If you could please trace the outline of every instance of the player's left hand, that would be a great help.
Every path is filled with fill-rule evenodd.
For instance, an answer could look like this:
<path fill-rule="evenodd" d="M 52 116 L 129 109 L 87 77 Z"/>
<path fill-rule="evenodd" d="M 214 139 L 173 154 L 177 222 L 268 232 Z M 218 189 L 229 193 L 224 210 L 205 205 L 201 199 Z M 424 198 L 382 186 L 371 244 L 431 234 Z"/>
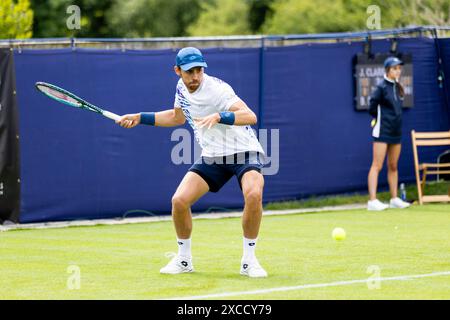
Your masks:
<path fill-rule="evenodd" d="M 209 129 L 219 122 L 220 121 L 220 117 L 219 113 L 215 113 L 208 116 L 201 118 L 194 118 L 194 120 L 197 126 L 199 126 L 199 128 L 202 128 L 206 126 Z"/>

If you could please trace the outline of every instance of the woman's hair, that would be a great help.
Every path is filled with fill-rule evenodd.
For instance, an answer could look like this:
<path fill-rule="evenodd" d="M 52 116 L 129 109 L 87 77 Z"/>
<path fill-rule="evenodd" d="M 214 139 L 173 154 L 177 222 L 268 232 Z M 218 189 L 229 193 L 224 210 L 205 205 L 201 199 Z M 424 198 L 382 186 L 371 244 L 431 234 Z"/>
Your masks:
<path fill-rule="evenodd" d="M 399 95 L 402 99 L 403 98 L 405 94 L 403 86 L 399 83 L 400 82 L 395 81 L 395 85 L 399 93 Z M 386 75 L 388 75 L 389 71 L 392 68 L 390 67 L 389 67 L 385 69 Z"/>

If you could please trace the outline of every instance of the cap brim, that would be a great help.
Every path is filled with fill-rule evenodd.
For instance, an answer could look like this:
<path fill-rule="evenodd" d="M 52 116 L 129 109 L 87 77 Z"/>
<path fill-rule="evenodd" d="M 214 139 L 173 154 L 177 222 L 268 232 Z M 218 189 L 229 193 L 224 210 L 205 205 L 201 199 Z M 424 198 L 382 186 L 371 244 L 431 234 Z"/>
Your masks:
<path fill-rule="evenodd" d="M 391 67 L 399 65 L 404 65 L 404 62 L 402 61 L 397 61 L 399 62 L 394 62 L 389 65 L 388 67 Z"/>
<path fill-rule="evenodd" d="M 207 66 L 206 62 L 194 62 L 186 64 L 180 66 L 180 67 L 183 71 L 187 71 L 194 67 L 207 67 Z"/>

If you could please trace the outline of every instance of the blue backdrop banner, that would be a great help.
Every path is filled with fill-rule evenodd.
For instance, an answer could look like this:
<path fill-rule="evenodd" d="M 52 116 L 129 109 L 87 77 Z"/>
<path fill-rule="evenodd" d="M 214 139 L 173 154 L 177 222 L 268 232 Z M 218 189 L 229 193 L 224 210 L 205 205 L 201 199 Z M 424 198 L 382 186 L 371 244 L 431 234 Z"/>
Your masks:
<path fill-rule="evenodd" d="M 363 51 L 364 42 L 349 43 L 304 45 L 291 47 L 268 48 L 265 52 L 263 122 L 266 128 L 280 128 L 280 169 L 278 174 L 269 178 L 266 187 L 265 201 L 303 197 L 313 194 L 329 194 L 366 189 L 368 171 L 372 160 L 371 118 L 367 112 L 354 111 L 354 94 L 352 68 L 352 56 Z M 449 126 L 448 110 L 444 106 L 437 80 L 437 60 L 435 44 L 433 39 L 406 39 L 399 41 L 398 51 L 413 54 L 414 74 L 414 108 L 404 110 L 402 152 L 399 164 L 399 182 L 414 182 L 414 171 L 410 130 L 422 131 L 448 130 Z M 437 155 L 442 148 L 429 148 L 421 150 L 421 160 L 436 161 Z M 390 41 L 373 41 L 372 52 L 389 52 Z M 380 175 L 380 188 L 387 186 L 386 169 Z"/>
<path fill-rule="evenodd" d="M 165 128 L 142 126 L 129 130 L 120 127 L 110 120 L 91 113 L 69 108 L 45 97 L 33 87 L 36 81 L 48 82 L 69 90 L 92 103 L 119 114 L 170 109 L 173 105 L 177 77 L 173 70 L 175 52 L 171 50 L 139 51 L 72 49 L 15 51 L 17 93 L 20 115 L 21 185 L 21 222 L 117 217 L 135 214 L 170 214 L 172 196 L 187 170 L 196 158 L 191 131 L 187 124 L 177 128 Z M 254 127 L 263 141 L 268 134 L 268 144 L 263 143 L 271 160 L 266 167 L 264 202 L 305 197 L 310 195 L 349 192 L 364 190 L 371 159 L 371 117 L 365 112 L 356 112 L 353 103 L 352 57 L 363 50 L 363 42 L 333 44 L 320 44 L 280 47 L 230 49 L 216 48 L 202 50 L 208 63 L 207 73 L 225 80 L 259 117 L 259 123 Z M 412 53 L 414 66 L 414 107 L 404 113 L 403 150 L 399 165 L 401 183 L 414 180 L 410 131 L 449 130 L 449 116 L 437 78 L 438 69 L 436 44 L 431 38 L 400 39 L 398 51 Z M 192 207 L 198 212 L 214 208 L 243 208 L 243 198 L 237 182 L 235 178 L 216 194 L 208 194 Z M 388 52 L 390 45 L 387 40 L 373 42 L 373 52 Z M 423 159 L 435 159 L 441 149 L 433 148 L 423 153 Z M 450 45 L 443 40 L 441 48 L 448 58 Z M 380 180 L 381 187 L 386 185 L 385 172 Z M 180 144 L 192 146 L 180 153 Z"/>

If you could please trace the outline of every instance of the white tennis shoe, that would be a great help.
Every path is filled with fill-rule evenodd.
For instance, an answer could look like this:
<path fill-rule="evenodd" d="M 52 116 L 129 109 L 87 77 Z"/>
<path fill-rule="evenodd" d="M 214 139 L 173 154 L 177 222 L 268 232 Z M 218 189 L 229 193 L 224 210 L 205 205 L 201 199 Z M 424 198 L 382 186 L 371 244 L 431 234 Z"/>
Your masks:
<path fill-rule="evenodd" d="M 175 255 L 168 264 L 164 267 L 160 269 L 160 273 L 163 274 L 176 274 L 193 272 L 194 268 L 192 262 L 192 258 L 183 256 Z"/>
<path fill-rule="evenodd" d="M 246 261 L 242 260 L 241 263 L 241 267 L 240 274 L 246 276 L 253 278 L 263 277 L 267 277 L 268 276 L 267 272 L 263 269 L 259 263 L 256 258 L 255 258 L 250 261 Z"/>
<path fill-rule="evenodd" d="M 410 203 L 406 202 L 401 199 L 397 197 L 390 200 L 390 208 L 397 208 L 401 209 L 408 208 L 410 205 Z"/>
<path fill-rule="evenodd" d="M 386 209 L 389 208 L 389 205 L 383 203 L 377 199 L 373 200 L 369 200 L 367 204 L 367 210 L 372 211 L 381 211 Z"/>

